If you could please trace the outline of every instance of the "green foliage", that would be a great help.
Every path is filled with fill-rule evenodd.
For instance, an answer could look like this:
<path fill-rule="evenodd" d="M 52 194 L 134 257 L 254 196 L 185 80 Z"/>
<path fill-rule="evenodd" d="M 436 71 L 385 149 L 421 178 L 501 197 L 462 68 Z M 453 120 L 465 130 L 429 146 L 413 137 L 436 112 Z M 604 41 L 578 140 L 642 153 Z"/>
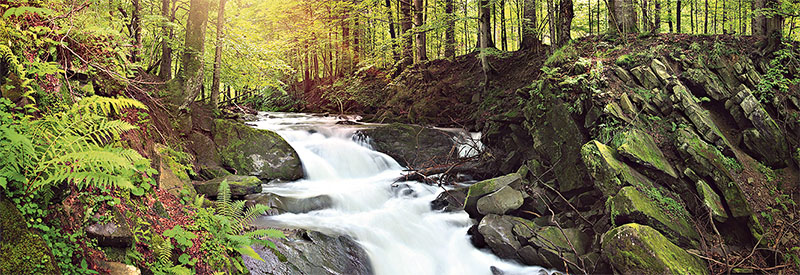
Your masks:
<path fill-rule="evenodd" d="M 560 66 L 569 62 L 579 57 L 577 51 L 572 43 L 568 43 L 568 44 L 554 51 L 546 60 L 544 64 L 551 67 Z"/>
<path fill-rule="evenodd" d="M 773 182 L 778 178 L 773 170 L 762 163 L 758 162 L 760 163 L 757 163 L 757 170 L 764 175 L 767 182 Z"/>
<path fill-rule="evenodd" d="M 800 78 L 796 75 L 791 75 L 789 68 L 792 66 L 796 67 L 800 65 L 800 62 L 794 53 L 795 49 L 792 43 L 784 42 L 782 48 L 774 53 L 774 57 L 770 61 L 766 73 L 762 76 L 762 80 L 758 83 L 754 94 L 762 103 L 766 104 L 770 103 L 777 93 L 783 94 L 787 94 L 791 86 L 796 85 L 800 82 Z"/>
<path fill-rule="evenodd" d="M 721 154 L 720 159 L 721 159 L 723 164 L 728 170 L 738 172 L 736 173 L 743 171 L 743 168 L 736 158 L 722 155 Z"/>

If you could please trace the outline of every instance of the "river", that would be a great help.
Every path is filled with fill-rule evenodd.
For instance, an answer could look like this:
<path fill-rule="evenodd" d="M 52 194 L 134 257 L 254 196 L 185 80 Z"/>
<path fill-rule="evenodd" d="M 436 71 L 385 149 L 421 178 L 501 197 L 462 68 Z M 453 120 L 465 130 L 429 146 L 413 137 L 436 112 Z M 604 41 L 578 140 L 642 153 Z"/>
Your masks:
<path fill-rule="evenodd" d="M 473 222 L 464 211 L 449 213 L 431 210 L 430 203 L 443 189 L 417 182 L 394 183 L 395 179 L 403 173 L 403 167 L 389 156 L 371 149 L 367 144 L 353 140 L 353 134 L 362 126 L 336 125 L 337 118 L 291 113 L 262 113 L 258 121 L 251 123 L 256 128 L 272 130 L 284 137 L 298 153 L 303 165 L 306 178 L 294 182 L 265 185 L 264 191 L 287 197 L 304 198 L 326 195 L 332 198 L 332 208 L 297 214 L 289 213 L 263 218 L 260 222 L 282 227 L 300 228 L 331 234 L 343 234 L 353 238 L 367 251 L 373 271 L 377 274 L 492 274 L 492 266 L 506 274 L 546 274 L 551 272 L 540 267 L 524 266 L 500 259 L 488 251 L 477 249 L 471 244 L 467 231 Z"/>

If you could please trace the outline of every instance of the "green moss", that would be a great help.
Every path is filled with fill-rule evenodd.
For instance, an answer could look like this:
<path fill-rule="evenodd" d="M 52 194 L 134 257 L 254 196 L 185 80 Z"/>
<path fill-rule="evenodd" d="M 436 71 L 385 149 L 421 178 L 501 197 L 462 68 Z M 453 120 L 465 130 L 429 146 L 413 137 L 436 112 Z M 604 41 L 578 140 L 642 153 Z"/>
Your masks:
<path fill-rule="evenodd" d="M 672 243 L 659 232 L 650 227 L 633 223 L 629 223 L 606 232 L 602 239 L 603 254 L 607 257 L 616 270 L 623 274 L 709 274 L 708 269 L 701 260 L 689 254 L 684 250 Z"/>
<path fill-rule="evenodd" d="M 693 228 L 688 220 L 689 215 L 683 206 L 673 199 L 662 195 L 660 191 L 656 190 L 647 193 L 655 193 L 654 198 L 643 193 L 630 186 L 621 189 L 618 194 L 607 202 L 607 206 L 612 213 L 616 213 L 615 218 L 619 217 L 623 217 L 628 220 L 650 225 L 668 235 L 674 242 L 696 245 L 696 240 L 700 239 L 699 235 Z"/>
<path fill-rule="evenodd" d="M 3 197 L 0 197 L 0 274 L 59 274 L 49 248 L 43 239 L 39 235 L 34 233 L 29 230 L 23 217 L 14 204 Z"/>
<path fill-rule="evenodd" d="M 621 154 L 628 156 L 636 162 L 643 165 L 660 170 L 675 178 L 678 178 L 677 173 L 669 163 L 664 155 L 655 143 L 652 136 L 637 129 L 633 129 L 623 134 L 624 140 L 622 144 L 618 149 Z"/>

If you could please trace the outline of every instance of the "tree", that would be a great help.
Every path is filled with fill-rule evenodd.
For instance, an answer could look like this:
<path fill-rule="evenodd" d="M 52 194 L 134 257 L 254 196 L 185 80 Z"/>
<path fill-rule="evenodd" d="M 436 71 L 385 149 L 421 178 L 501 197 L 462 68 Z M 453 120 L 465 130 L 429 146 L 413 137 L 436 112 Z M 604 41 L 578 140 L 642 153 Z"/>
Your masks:
<path fill-rule="evenodd" d="M 500 6 L 500 11 L 501 33 L 501 49 L 504 51 L 508 51 L 507 44 L 506 21 L 505 16 L 505 0 L 500 0 L 499 4 Z"/>
<path fill-rule="evenodd" d="M 170 39 L 172 39 L 173 35 L 172 29 L 166 23 L 162 28 L 162 34 L 163 36 L 161 42 L 161 57 L 160 62 L 159 77 L 164 81 L 172 79 L 172 50 L 169 44 Z M 174 2 L 170 0 L 162 0 L 162 16 L 165 18 L 169 18 L 170 22 L 174 21 L 175 13 L 171 12 L 170 3 Z"/>
<path fill-rule="evenodd" d="M 633 0 L 608 0 L 608 22 L 609 26 L 608 31 L 611 35 L 620 32 L 624 34 L 637 32 L 637 12 Z"/>
<path fill-rule="evenodd" d="M 681 33 L 682 31 L 681 25 L 682 9 L 682 0 L 677 0 L 676 3 L 676 33 Z"/>
<path fill-rule="evenodd" d="M 397 40 L 394 19 L 392 13 L 392 9 L 391 0 L 385 0 L 385 6 L 387 10 L 388 23 L 389 27 L 389 32 L 391 40 L 392 50 L 392 55 L 395 61 L 400 60 L 400 55 L 399 57 L 396 47 L 397 45 L 396 38 Z M 452 4 L 452 0 L 448 0 L 451 1 Z"/>
<path fill-rule="evenodd" d="M 412 27 L 411 10 L 411 5 L 410 0 L 399 0 L 401 17 L 401 27 L 403 42 L 402 55 L 403 61 L 400 65 L 404 68 L 409 65 L 413 64 L 413 44 L 411 32 Z"/>
<path fill-rule="evenodd" d="M 487 54 L 488 56 L 487 49 L 490 47 L 489 42 L 491 39 L 489 33 L 490 24 L 489 19 L 489 13 L 490 11 L 489 6 L 490 0 L 481 0 L 480 3 L 481 6 L 479 10 L 480 12 L 480 18 L 481 18 L 479 26 L 480 31 L 479 40 L 481 50 L 479 55 L 481 60 L 482 70 L 484 74 L 485 83 L 488 87 L 489 79 L 488 77 L 490 69 Z"/>
<path fill-rule="evenodd" d="M 776 0 L 753 0 L 753 10 L 755 14 L 752 24 L 753 35 L 768 37 L 777 32 L 777 35 L 780 36 L 782 27 L 783 20 L 777 10 L 781 4 Z"/>
<path fill-rule="evenodd" d="M 654 35 L 660 33 L 661 17 L 661 0 L 654 0 L 655 4 L 654 19 L 653 29 L 652 27 L 651 31 Z"/>
<path fill-rule="evenodd" d="M 195 100 L 202 91 L 203 85 L 203 60 L 205 37 L 205 33 L 208 17 L 210 2 L 209 0 L 191 0 L 186 29 L 186 33 L 184 45 L 185 49 L 182 59 L 182 66 L 179 75 L 180 92 L 175 101 L 180 104 L 180 109 L 184 109 Z"/>
<path fill-rule="evenodd" d="M 212 85 L 210 93 L 210 103 L 213 108 L 216 108 L 219 100 L 220 86 L 220 74 L 222 58 L 223 39 L 224 25 L 224 14 L 226 2 L 228 0 L 220 0 L 219 2 L 216 31 L 215 59 L 214 63 Z"/>
<path fill-rule="evenodd" d="M 426 31 L 422 30 L 422 27 L 424 23 L 424 16 L 423 18 L 424 10 L 424 0 L 414 0 L 414 22 L 416 30 L 415 38 L 417 47 L 417 60 L 422 61 L 428 60 L 427 54 L 426 37 Z"/>
<path fill-rule="evenodd" d="M 454 4 L 454 0 L 445 0 L 445 17 L 446 22 L 445 39 L 444 54 L 446 58 L 451 59 L 455 57 L 455 48 L 456 44 L 455 35 L 455 25 Z"/>
<path fill-rule="evenodd" d="M 559 9 L 558 38 L 556 43 L 556 47 L 560 47 L 564 45 L 571 40 L 571 28 L 573 17 L 574 17 L 573 2 L 572 0 L 561 0 L 559 5 Z"/>
<path fill-rule="evenodd" d="M 491 1 L 485 0 L 480 0 L 479 17 L 480 27 L 479 34 L 479 47 L 484 49 L 483 43 L 486 42 L 486 47 L 495 47 L 494 41 L 492 40 L 490 28 L 491 28 Z M 485 34 L 482 28 L 485 24 L 486 28 Z M 483 35 L 488 35 L 484 41 Z"/>
<path fill-rule="evenodd" d="M 540 40 L 537 27 L 537 10 L 538 6 L 537 0 L 526 0 L 524 4 L 523 18 L 522 25 L 522 40 L 521 47 L 525 49 L 534 49 L 542 44 Z"/>

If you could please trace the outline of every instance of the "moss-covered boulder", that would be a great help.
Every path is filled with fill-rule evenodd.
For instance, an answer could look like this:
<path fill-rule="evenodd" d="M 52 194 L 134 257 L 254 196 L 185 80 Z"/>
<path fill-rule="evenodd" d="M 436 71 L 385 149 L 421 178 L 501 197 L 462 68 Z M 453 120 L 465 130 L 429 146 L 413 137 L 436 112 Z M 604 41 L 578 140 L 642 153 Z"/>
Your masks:
<path fill-rule="evenodd" d="M 514 222 L 512 216 L 505 216 L 490 214 L 483 218 L 478 225 L 478 232 L 482 235 L 485 242 L 498 257 L 509 259 L 515 259 L 517 256 L 516 251 L 521 248 L 521 245 L 515 236 L 513 231 L 514 227 Z"/>
<path fill-rule="evenodd" d="M 678 175 L 659 148 L 657 146 L 651 135 L 637 129 L 633 129 L 625 133 L 622 145 L 618 148 L 618 152 L 624 157 L 643 166 L 659 170 L 677 179 Z"/>
<path fill-rule="evenodd" d="M 266 205 L 280 213 L 307 213 L 307 212 L 329 208 L 333 205 L 333 201 L 331 197 L 327 195 L 320 195 L 311 197 L 299 198 L 278 195 L 271 193 L 262 193 L 258 194 L 253 194 L 245 196 L 246 206 L 258 204 Z"/>
<path fill-rule="evenodd" d="M 643 65 L 638 67 L 631 69 L 631 73 L 638 81 L 641 85 L 647 89 L 651 89 L 656 88 L 661 86 L 661 82 L 654 72 L 651 70 L 650 66 Z"/>
<path fill-rule="evenodd" d="M 629 186 L 621 189 L 618 194 L 608 199 L 606 203 L 612 217 L 612 221 L 616 224 L 621 224 L 633 222 L 650 226 L 659 230 L 675 243 L 686 245 L 696 246 L 700 237 L 698 233 L 690 222 L 690 215 L 683 205 L 677 201 L 678 197 L 665 195 L 668 191 L 664 190 L 652 189 L 647 190 L 647 195 L 641 192 L 634 187 Z"/>
<path fill-rule="evenodd" d="M 252 176 L 230 175 L 202 182 L 196 182 L 194 186 L 198 193 L 204 195 L 208 198 L 217 198 L 219 186 L 224 180 L 229 184 L 232 198 L 242 198 L 247 195 L 252 194 L 261 193 L 262 189 L 262 182 L 259 178 Z"/>
<path fill-rule="evenodd" d="M 13 203 L 4 196 L 0 194 L 0 274 L 59 274 L 56 264 L 48 246 L 42 237 L 28 229 L 27 225 L 22 215 Z"/>
<path fill-rule="evenodd" d="M 791 163 L 789 149 L 785 136 L 778 125 L 746 86 L 743 85 L 739 87 L 740 91 L 726 102 L 726 106 L 740 127 L 745 128 L 743 132 L 743 142 L 746 149 L 749 153 L 759 160 L 776 167 L 786 167 Z"/>
<path fill-rule="evenodd" d="M 166 190 L 171 194 L 179 198 L 185 195 L 192 198 L 196 196 L 196 192 L 190 181 L 189 175 L 186 171 L 186 165 L 179 162 L 174 155 L 174 151 L 165 146 L 160 144 L 155 144 L 155 156 L 152 158 L 157 161 L 158 171 L 158 180 L 159 188 Z"/>
<path fill-rule="evenodd" d="M 585 144 L 581 149 L 581 156 L 590 174 L 594 180 L 595 187 L 599 190 L 606 196 L 613 196 L 623 187 L 629 185 L 651 188 L 653 184 L 651 180 L 626 164 L 620 160 L 620 157 L 616 150 L 598 141 L 594 140 Z"/>
<path fill-rule="evenodd" d="M 549 104 L 545 113 L 540 117 L 535 113 L 526 113 L 527 120 L 534 121 L 527 126 L 533 141 L 533 146 L 537 159 L 546 165 L 552 165 L 554 174 L 558 183 L 559 192 L 567 192 L 591 186 L 591 181 L 581 160 L 580 149 L 586 140 L 578 125 L 570 115 L 570 111 L 565 103 L 554 102 Z"/>
<path fill-rule="evenodd" d="M 683 75 L 690 85 L 695 87 L 699 87 L 703 89 L 704 93 L 712 97 L 713 99 L 723 101 L 731 96 L 731 92 L 727 89 L 717 75 L 703 68 L 699 69 L 695 68 L 689 68 Z"/>
<path fill-rule="evenodd" d="M 724 164 L 727 162 L 737 161 L 734 159 L 725 157 L 716 147 L 709 144 L 704 141 L 695 133 L 689 129 L 680 129 L 676 136 L 676 146 L 686 165 L 689 168 L 700 176 L 711 179 L 726 201 L 731 213 L 735 217 L 747 217 L 751 215 L 752 211 L 748 202 L 738 183 L 734 180 L 729 167 Z"/>
<path fill-rule="evenodd" d="M 355 134 L 357 139 L 361 139 L 371 146 L 375 150 L 386 154 L 392 157 L 400 164 L 404 166 L 418 168 L 427 165 L 444 163 L 457 157 L 454 147 L 457 146 L 455 139 L 455 134 L 441 130 L 413 125 L 395 123 L 391 124 L 369 129 L 360 130 Z"/>
<path fill-rule="evenodd" d="M 709 270 L 703 261 L 691 255 L 671 242 L 655 229 L 644 225 L 630 223 L 615 228 L 605 233 L 601 240 L 603 254 L 620 274 L 709 274 Z"/>
<path fill-rule="evenodd" d="M 686 87 L 679 83 L 676 83 L 672 88 L 672 97 L 676 99 L 672 100 L 677 103 L 674 105 L 685 114 L 689 119 L 703 138 L 705 140 L 719 146 L 730 147 L 729 143 L 712 119 L 709 113 L 703 107 L 699 105 L 700 100 L 692 94 L 689 91 Z"/>
<path fill-rule="evenodd" d="M 698 180 L 696 184 L 697 192 L 705 207 L 710 210 L 712 216 L 716 221 L 720 222 L 724 222 L 729 218 L 725 210 L 720 197 L 706 182 L 702 180 Z"/>
<path fill-rule="evenodd" d="M 477 206 L 478 200 L 484 196 L 497 191 L 506 186 L 512 185 L 515 186 L 522 183 L 522 179 L 520 175 L 516 173 L 512 173 L 507 175 L 482 181 L 481 181 L 470 186 L 467 192 L 466 198 L 464 202 L 464 209 L 471 217 L 476 218 L 482 216 L 478 211 Z"/>
<path fill-rule="evenodd" d="M 234 169 L 238 175 L 249 175 L 264 179 L 296 180 L 303 177 L 303 168 L 297 153 L 285 140 L 276 133 L 268 130 L 255 129 L 240 123 L 222 119 L 214 120 L 213 140 L 217 147 L 218 154 L 222 165 Z"/>
<path fill-rule="evenodd" d="M 506 186 L 495 192 L 482 197 L 477 201 L 476 206 L 478 212 L 483 215 L 490 214 L 497 214 L 502 215 L 519 208 L 523 203 L 523 196 L 521 192 L 516 190 L 510 186 Z"/>

